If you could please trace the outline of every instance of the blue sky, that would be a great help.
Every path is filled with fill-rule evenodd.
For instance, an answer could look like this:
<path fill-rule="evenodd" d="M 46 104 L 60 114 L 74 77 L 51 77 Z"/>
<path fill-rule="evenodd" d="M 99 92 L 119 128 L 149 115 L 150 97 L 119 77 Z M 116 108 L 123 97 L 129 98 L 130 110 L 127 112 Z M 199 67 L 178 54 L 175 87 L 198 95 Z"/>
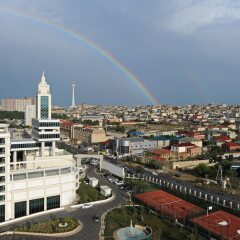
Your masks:
<path fill-rule="evenodd" d="M 113 55 L 143 81 L 148 90 L 158 99 L 159 103 L 179 104 L 204 103 L 209 102 L 235 104 L 239 104 L 240 72 L 240 46 L 240 2 L 236 0 L 123 0 L 50 0 L 0 0 L 0 79 L 1 83 L 0 92 L 0 98 L 31 96 L 35 95 L 37 85 L 43 68 L 52 91 L 54 104 L 67 106 L 71 104 L 71 83 L 74 72 L 76 76 L 76 103 L 111 104 L 126 104 L 130 105 L 151 104 L 149 100 L 131 80 L 112 64 L 87 46 L 61 32 L 39 23 L 9 12 L 22 13 L 51 21 L 83 35 L 94 41 Z"/>

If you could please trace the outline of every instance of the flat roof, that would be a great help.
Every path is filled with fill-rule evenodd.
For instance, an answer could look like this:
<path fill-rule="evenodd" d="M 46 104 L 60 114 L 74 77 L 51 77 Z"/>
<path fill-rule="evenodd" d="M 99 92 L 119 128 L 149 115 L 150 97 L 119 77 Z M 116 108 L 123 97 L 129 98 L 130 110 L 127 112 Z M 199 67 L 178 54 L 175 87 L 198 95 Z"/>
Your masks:
<path fill-rule="evenodd" d="M 107 190 L 111 190 L 111 188 L 105 185 L 99 187 L 102 189 Z"/>
<path fill-rule="evenodd" d="M 91 178 L 87 178 L 92 181 L 97 180 L 98 182 L 98 179 L 94 177 L 89 177 Z"/>

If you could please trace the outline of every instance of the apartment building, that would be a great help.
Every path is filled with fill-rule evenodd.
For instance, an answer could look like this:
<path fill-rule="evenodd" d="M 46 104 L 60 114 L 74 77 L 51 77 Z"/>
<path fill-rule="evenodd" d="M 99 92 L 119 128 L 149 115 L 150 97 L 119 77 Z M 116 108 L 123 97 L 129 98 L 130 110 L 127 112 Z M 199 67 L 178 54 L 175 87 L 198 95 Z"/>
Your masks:
<path fill-rule="evenodd" d="M 35 98 L 28 97 L 24 97 L 24 98 L 15 99 L 11 99 L 7 98 L 8 99 L 2 99 L 1 103 L 2 109 L 2 111 L 14 111 L 25 112 L 26 108 L 26 106 L 31 105 L 35 105 L 36 103 L 36 102 Z"/>

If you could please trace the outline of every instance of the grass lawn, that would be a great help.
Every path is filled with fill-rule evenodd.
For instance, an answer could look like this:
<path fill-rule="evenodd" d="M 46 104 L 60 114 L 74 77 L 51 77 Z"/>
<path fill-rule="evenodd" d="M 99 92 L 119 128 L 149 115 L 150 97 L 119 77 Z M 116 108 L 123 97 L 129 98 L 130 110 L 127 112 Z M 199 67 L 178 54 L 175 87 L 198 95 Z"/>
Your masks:
<path fill-rule="evenodd" d="M 78 223 L 77 219 L 70 217 L 66 217 L 64 218 L 60 218 L 56 219 L 52 218 L 51 220 L 44 222 L 31 224 L 33 223 L 29 222 L 25 225 L 19 226 L 13 229 L 15 231 L 25 232 L 42 233 L 47 233 L 49 234 L 54 233 L 58 233 L 69 232 L 75 229 L 79 226 L 79 221 Z M 67 224 L 67 226 L 65 227 L 60 227 L 59 225 L 60 223 Z"/>
<path fill-rule="evenodd" d="M 153 240 L 183 240 L 190 239 L 190 234 L 186 230 L 176 227 L 173 223 L 169 223 L 154 215 L 150 213 L 142 207 L 124 207 L 120 209 L 115 209 L 109 213 L 107 215 L 105 219 L 106 226 L 104 234 L 109 239 L 114 239 L 109 237 L 118 229 L 124 227 L 130 226 L 130 221 L 132 220 L 134 224 L 138 224 L 143 226 L 147 225 L 151 227 L 153 232 Z"/>
<path fill-rule="evenodd" d="M 94 188 L 88 184 L 84 183 L 84 180 L 81 180 L 80 183 L 79 189 L 77 191 L 78 196 L 79 194 L 80 199 L 79 203 L 93 202 L 94 201 L 103 200 L 107 198 L 101 194 L 97 187 L 95 188 Z"/>
<path fill-rule="evenodd" d="M 157 190 L 161 188 L 157 185 L 152 183 L 145 182 L 147 181 L 140 180 L 126 179 L 126 183 L 130 185 L 133 192 L 136 193 L 141 193 Z"/>

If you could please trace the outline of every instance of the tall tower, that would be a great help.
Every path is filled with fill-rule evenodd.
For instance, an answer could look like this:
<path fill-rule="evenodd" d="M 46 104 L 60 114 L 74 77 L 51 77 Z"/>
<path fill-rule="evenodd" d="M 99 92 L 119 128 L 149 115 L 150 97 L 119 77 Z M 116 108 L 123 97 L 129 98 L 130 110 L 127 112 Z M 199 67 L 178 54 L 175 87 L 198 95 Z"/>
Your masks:
<path fill-rule="evenodd" d="M 51 98 L 50 87 L 47 82 L 44 73 L 43 73 L 39 82 L 38 87 L 36 99 L 37 99 L 36 110 L 36 119 L 33 119 L 32 124 L 33 124 L 33 128 L 32 130 L 33 136 L 37 141 L 41 143 L 41 156 L 44 157 L 47 148 L 51 148 L 51 152 L 48 154 L 54 156 L 55 154 L 55 145 L 56 141 L 59 141 L 60 135 L 60 127 L 59 120 L 53 119 L 51 119 Z"/>
<path fill-rule="evenodd" d="M 37 119 L 51 119 L 51 97 L 50 88 L 47 82 L 43 71 L 39 84 L 38 83 L 37 100 Z"/>
<path fill-rule="evenodd" d="M 75 90 L 76 84 L 74 80 L 72 82 L 72 107 L 71 105 L 72 108 L 75 107 Z"/>

